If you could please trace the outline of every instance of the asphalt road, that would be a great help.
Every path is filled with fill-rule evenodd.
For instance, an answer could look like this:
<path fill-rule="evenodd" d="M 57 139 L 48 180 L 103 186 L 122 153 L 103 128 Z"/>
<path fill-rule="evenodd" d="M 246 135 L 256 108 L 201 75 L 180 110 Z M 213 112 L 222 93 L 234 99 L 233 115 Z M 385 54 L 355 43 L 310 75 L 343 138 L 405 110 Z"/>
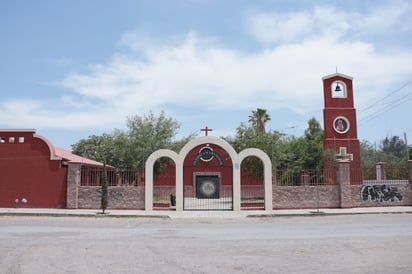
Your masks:
<path fill-rule="evenodd" d="M 372 215 L 358 215 L 307 217 L 246 218 L 234 219 L 182 219 L 116 218 L 36 217 L 0 217 L 0 273 L 408 273 L 412 273 L 412 214 L 374 214 Z"/>

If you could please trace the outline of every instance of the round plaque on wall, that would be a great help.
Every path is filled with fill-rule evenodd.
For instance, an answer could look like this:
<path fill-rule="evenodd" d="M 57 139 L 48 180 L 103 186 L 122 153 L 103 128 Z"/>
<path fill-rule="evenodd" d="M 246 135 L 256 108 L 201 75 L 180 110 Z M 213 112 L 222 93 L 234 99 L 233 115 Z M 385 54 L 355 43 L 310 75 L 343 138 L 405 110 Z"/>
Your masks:
<path fill-rule="evenodd" d="M 342 116 L 339 116 L 335 118 L 333 122 L 333 127 L 336 132 L 340 134 L 343 134 L 349 131 L 350 125 L 349 121 L 346 117 Z"/>
<path fill-rule="evenodd" d="M 215 153 L 211 147 L 207 146 L 203 147 L 202 147 L 199 152 L 200 156 L 200 159 L 205 162 L 207 162 L 211 161 L 214 157 Z"/>
<path fill-rule="evenodd" d="M 207 181 L 202 182 L 200 189 L 203 195 L 207 197 L 210 197 L 214 195 L 217 189 L 216 186 L 215 182 L 205 180 Z"/>

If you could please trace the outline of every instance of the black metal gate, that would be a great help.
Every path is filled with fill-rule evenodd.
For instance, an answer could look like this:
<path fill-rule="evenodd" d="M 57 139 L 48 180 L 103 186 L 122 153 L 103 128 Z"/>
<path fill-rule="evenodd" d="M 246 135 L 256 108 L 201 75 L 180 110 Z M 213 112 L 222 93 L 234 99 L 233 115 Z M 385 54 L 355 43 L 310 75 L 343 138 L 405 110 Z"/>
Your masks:
<path fill-rule="evenodd" d="M 212 167 L 210 166 L 202 168 L 190 166 L 185 166 L 184 171 L 185 176 L 184 183 L 184 191 L 183 195 L 184 199 L 184 210 L 197 210 L 195 211 L 204 210 L 233 210 L 233 182 L 232 167 L 224 167 L 220 166 Z"/>

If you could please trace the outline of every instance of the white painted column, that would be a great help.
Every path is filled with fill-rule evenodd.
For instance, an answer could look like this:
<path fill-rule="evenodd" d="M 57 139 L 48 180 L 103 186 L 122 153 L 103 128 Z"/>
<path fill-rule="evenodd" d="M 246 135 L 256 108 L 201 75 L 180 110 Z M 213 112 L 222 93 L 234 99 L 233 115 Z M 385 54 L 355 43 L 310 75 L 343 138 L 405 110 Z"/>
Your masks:
<path fill-rule="evenodd" d="M 241 209 L 241 188 L 240 183 L 241 179 L 240 168 L 240 163 L 238 157 L 236 157 L 232 159 L 233 163 L 233 211 L 240 211 Z"/>
<path fill-rule="evenodd" d="M 145 169 L 145 211 L 152 211 L 153 209 L 153 161 L 151 161 L 150 156 L 149 158 L 146 162 Z"/>
<path fill-rule="evenodd" d="M 265 211 L 272 211 L 273 209 L 273 204 L 272 181 L 272 171 L 271 160 L 269 164 L 267 161 L 264 161 L 264 177 L 265 205 Z"/>
<path fill-rule="evenodd" d="M 184 193 L 183 174 L 183 158 L 182 160 L 180 154 L 176 163 L 176 211 L 183 211 L 184 201 Z"/>

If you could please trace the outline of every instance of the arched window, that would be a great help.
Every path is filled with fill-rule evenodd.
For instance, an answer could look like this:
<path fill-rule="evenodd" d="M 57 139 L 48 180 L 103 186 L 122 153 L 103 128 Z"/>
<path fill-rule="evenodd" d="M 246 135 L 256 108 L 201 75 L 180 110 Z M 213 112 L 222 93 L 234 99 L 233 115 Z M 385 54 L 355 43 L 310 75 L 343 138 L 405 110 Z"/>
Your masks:
<path fill-rule="evenodd" d="M 347 98 L 347 88 L 345 83 L 341 81 L 334 81 L 331 86 L 332 98 Z"/>

